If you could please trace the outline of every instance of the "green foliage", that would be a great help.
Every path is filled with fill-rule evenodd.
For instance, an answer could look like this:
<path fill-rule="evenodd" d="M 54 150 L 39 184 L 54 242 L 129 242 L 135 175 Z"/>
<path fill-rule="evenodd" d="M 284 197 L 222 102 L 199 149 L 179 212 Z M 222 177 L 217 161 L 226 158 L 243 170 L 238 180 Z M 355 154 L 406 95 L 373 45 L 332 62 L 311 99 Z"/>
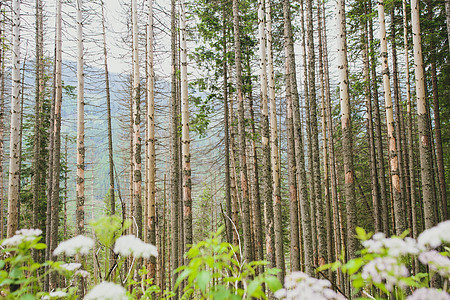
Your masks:
<path fill-rule="evenodd" d="M 35 262 L 30 251 L 41 251 L 45 249 L 47 245 L 40 243 L 41 237 L 32 235 L 26 236 L 15 235 L 21 239 L 16 243 L 8 243 L 6 239 L 1 242 L 2 246 L 0 260 L 0 297 L 3 299 L 19 299 L 23 300 L 34 299 L 40 299 L 46 296 L 52 298 L 50 293 L 42 292 L 44 279 L 50 272 L 57 272 L 65 277 L 67 282 L 71 282 L 75 275 L 73 271 L 70 271 L 61 267 L 62 262 L 58 262 L 48 261 L 43 263 Z M 69 287 L 61 290 L 66 295 L 64 299 L 76 299 L 77 287 Z"/>
<path fill-rule="evenodd" d="M 183 290 L 183 299 L 187 299 L 193 295 L 197 299 L 249 299 L 253 298 L 262 299 L 267 299 L 263 287 L 264 285 L 273 292 L 281 288 L 281 284 L 275 275 L 280 271 L 277 269 L 267 269 L 263 272 L 258 274 L 257 270 L 268 263 L 263 261 L 245 262 L 239 261 L 241 256 L 237 247 L 225 242 L 221 242 L 221 233 L 224 227 L 221 227 L 218 232 L 214 233 L 210 238 L 193 245 L 186 254 L 186 258 L 190 261 L 187 266 L 183 266 L 177 269 L 179 273 L 175 286 L 177 289 L 183 281 L 187 281 Z"/>

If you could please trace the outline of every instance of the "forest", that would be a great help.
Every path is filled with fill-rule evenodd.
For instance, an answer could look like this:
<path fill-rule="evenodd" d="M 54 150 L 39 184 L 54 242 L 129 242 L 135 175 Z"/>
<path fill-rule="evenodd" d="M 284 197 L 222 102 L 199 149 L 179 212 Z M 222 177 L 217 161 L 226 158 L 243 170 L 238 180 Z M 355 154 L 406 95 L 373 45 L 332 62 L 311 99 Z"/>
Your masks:
<path fill-rule="evenodd" d="M 448 191 L 450 170 L 450 1 L 442 0 L 0 0 L 0 299 L 347 299 L 450 300 L 450 229 Z"/>

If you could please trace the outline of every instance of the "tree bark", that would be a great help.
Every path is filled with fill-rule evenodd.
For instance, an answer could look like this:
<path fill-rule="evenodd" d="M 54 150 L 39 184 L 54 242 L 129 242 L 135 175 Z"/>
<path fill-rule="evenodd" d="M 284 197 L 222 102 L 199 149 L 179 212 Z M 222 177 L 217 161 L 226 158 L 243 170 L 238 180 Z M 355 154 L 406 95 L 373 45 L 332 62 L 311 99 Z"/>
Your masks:
<path fill-rule="evenodd" d="M 132 53 L 133 61 L 133 95 L 132 99 L 133 103 L 133 148 L 134 152 L 133 159 L 134 168 L 133 173 L 133 194 L 135 209 L 135 221 L 137 225 L 137 229 L 136 236 L 141 238 L 143 237 L 142 220 L 142 184 L 141 159 L 140 112 L 141 114 L 140 105 L 140 82 L 139 59 L 138 29 L 137 6 L 137 0 L 132 0 L 132 27 L 133 49 Z"/>
<path fill-rule="evenodd" d="M 2 14 L 0 17 L 0 178 L 4 178 L 4 166 L 3 162 L 4 156 L 4 134 L 5 128 L 4 124 L 5 116 L 5 65 L 4 30 L 4 17 Z M 4 239 L 4 200 L 4 187 L 3 180 L 0 180 L 0 239 Z M 2 3 L 0 3 L 0 11 L 2 11 Z"/>
<path fill-rule="evenodd" d="M 371 80 L 369 71 L 370 67 L 369 56 L 369 49 L 368 30 L 367 21 L 364 20 L 363 44 L 362 46 L 363 50 L 364 68 L 364 79 L 365 97 L 367 113 L 367 126 L 369 154 L 369 158 L 371 182 L 371 191 L 373 207 L 373 216 L 375 232 L 382 232 L 383 230 L 381 218 L 380 191 L 378 181 L 378 172 L 376 164 L 376 156 L 373 124 L 372 105 L 372 95 L 370 85 L 370 80 Z M 365 16 L 367 16 L 367 6 L 364 4 L 365 12 Z"/>
<path fill-rule="evenodd" d="M 8 200 L 7 231 L 7 237 L 12 237 L 18 229 L 19 223 L 18 215 L 19 195 L 19 170 L 21 154 L 19 152 L 19 137 L 20 117 L 21 113 L 20 108 L 20 29 L 20 0 L 13 0 L 12 5 L 12 27 L 12 78 L 11 113 L 10 145 L 9 166 Z"/>
<path fill-rule="evenodd" d="M 430 129 L 428 124 L 428 120 L 425 90 L 425 82 L 423 64 L 423 60 L 421 40 L 419 1 L 417 0 L 411 0 L 411 16 L 413 40 L 415 75 L 418 120 L 419 142 L 419 148 L 422 184 L 422 195 L 424 207 L 424 217 L 425 229 L 431 228 L 436 224 L 435 207 L 435 203 L 433 179 L 433 168 L 431 154 L 431 142 Z"/>
<path fill-rule="evenodd" d="M 177 84 L 176 46 L 176 37 L 177 33 L 176 28 L 176 0 L 171 0 L 171 62 L 172 66 L 171 73 L 171 105 L 170 114 L 171 118 L 170 125 L 170 134 L 171 138 L 170 145 L 171 150 L 170 153 L 171 158 L 170 171 L 170 182 L 171 209 L 171 231 L 172 235 L 170 260 L 172 273 L 178 266 L 178 260 L 179 228 L 178 224 L 179 198 L 179 171 L 178 167 L 179 163 L 178 147 L 179 149 L 178 119 Z M 175 274 L 172 278 L 171 287 L 175 286 L 176 278 Z M 174 298 L 177 299 L 177 294 Z"/>
<path fill-rule="evenodd" d="M 346 25 L 345 6 L 345 0 L 339 0 L 338 5 L 337 22 L 339 26 L 338 42 L 339 46 L 338 50 L 339 58 L 339 79 L 341 115 L 342 137 L 345 180 L 345 194 L 346 202 L 347 224 L 347 234 L 348 258 L 354 258 L 358 247 L 358 242 L 355 236 L 355 230 L 357 221 L 356 210 L 355 181 L 353 162 L 352 133 L 349 91 L 348 67 L 347 56 Z"/>
<path fill-rule="evenodd" d="M 272 182 L 271 180 L 272 188 L 267 188 L 272 197 L 264 199 L 264 214 L 266 238 L 265 242 L 267 255 L 266 259 L 271 263 L 269 266 L 276 266 L 276 263 L 274 253 L 274 243 L 275 239 L 274 226 L 281 226 L 281 224 L 277 225 L 274 224 L 274 218 L 273 205 L 277 203 L 281 203 L 280 186 L 280 176 L 278 150 L 277 116 L 276 105 L 274 71 L 272 45 L 272 29 L 271 6 L 270 0 L 265 0 L 264 4 L 266 21 L 267 47 L 267 55 L 266 55 L 268 67 L 268 101 L 270 101 L 270 148 L 268 151 L 270 155 L 270 159 L 271 169 L 270 167 Z"/>
<path fill-rule="evenodd" d="M 108 61 L 107 57 L 106 36 L 105 18 L 104 5 L 104 1 L 102 0 L 101 4 L 102 12 L 102 24 L 103 46 L 104 63 L 105 81 L 106 96 L 107 112 L 108 136 L 108 143 L 109 165 L 109 176 L 110 186 L 109 190 L 110 194 L 110 211 L 111 215 L 115 215 L 115 193 L 114 170 L 113 145 L 112 129 L 111 100 L 109 78 Z"/>
<path fill-rule="evenodd" d="M 384 233 L 389 234 L 389 216 L 388 209 L 389 207 L 387 193 L 384 157 L 383 142 L 381 131 L 382 124 L 381 123 L 381 118 L 379 102 L 377 78 L 376 69 L 377 61 L 375 53 L 375 45 L 373 35 L 373 19 L 369 17 L 369 36 L 371 64 L 371 76 L 373 93 L 375 125 L 375 143 L 377 159 L 378 177 L 378 182 L 380 190 L 381 219 Z M 372 2 L 368 0 L 368 11 L 372 13 Z"/>
<path fill-rule="evenodd" d="M 397 145 L 397 138 L 395 135 L 395 126 L 394 122 L 389 71 L 386 34 L 384 10 L 384 1 L 380 0 L 378 3 L 378 15 L 380 26 L 380 48 L 382 63 L 383 82 L 386 114 L 387 131 L 389 142 L 389 156 L 390 174 L 392 185 L 392 191 L 395 225 L 395 232 L 398 236 L 405 230 L 404 213 L 402 206 L 402 202 L 401 187 L 399 169 L 399 159 Z"/>
<path fill-rule="evenodd" d="M 440 214 L 441 221 L 444 221 L 448 219 L 447 206 L 447 198 L 445 176 L 444 162 L 443 153 L 441 131 L 439 100 L 438 85 L 436 65 L 436 52 L 433 34 L 431 32 L 430 43 L 430 63 L 432 87 L 433 108 L 434 116 L 434 130 L 435 140 L 436 158 L 438 178 L 439 185 L 440 199 L 438 206 Z M 427 18 L 431 21 L 433 17 L 432 4 L 430 0 L 427 0 Z M 447 1 L 445 5 L 448 5 Z"/>
<path fill-rule="evenodd" d="M 290 262 L 291 272 L 300 270 L 300 249 L 299 238 L 298 215 L 297 181 L 296 174 L 295 140 L 293 114 L 293 92 L 292 81 L 294 77 L 291 73 L 295 73 L 295 65 L 292 61 L 293 57 L 293 44 L 290 11 L 290 4 L 288 0 L 284 0 L 283 5 L 284 31 L 285 65 L 286 99 L 286 117 L 287 139 L 288 180 L 289 199 L 290 241 Z"/>
<path fill-rule="evenodd" d="M 236 85 L 238 105 L 238 125 L 239 147 L 240 156 L 239 160 L 242 198 L 242 217 L 244 241 L 244 259 L 249 262 L 253 260 L 252 253 L 251 238 L 249 194 L 248 189 L 247 159 L 245 150 L 246 146 L 244 111 L 244 101 L 242 87 L 242 76 L 241 53 L 239 19 L 239 0 L 233 0 L 233 16 L 234 34 L 235 56 L 236 78 Z"/>
<path fill-rule="evenodd" d="M 192 244 L 193 239 L 192 220 L 191 176 L 190 155 L 189 119 L 188 79 L 187 76 L 187 55 L 186 32 L 186 24 L 185 5 L 184 0 L 181 0 L 180 22 L 181 38 L 180 49 L 181 47 L 181 90 L 182 112 L 181 116 L 182 118 L 182 157 L 183 179 L 184 223 L 184 238 L 185 248 Z"/>
<path fill-rule="evenodd" d="M 146 82 L 147 94 L 147 114 L 146 118 L 147 128 L 147 175 L 148 181 L 147 198 L 147 218 L 146 222 L 148 234 L 148 240 L 151 244 L 156 245 L 156 207 L 156 186 L 155 182 L 156 178 L 156 159 L 155 146 L 156 142 L 155 133 L 155 103 L 154 90 L 155 86 L 154 63 L 153 36 L 153 0 L 148 0 L 148 13 L 147 36 L 147 56 L 146 60 L 147 66 Z M 155 257 L 150 257 L 148 268 L 149 270 L 149 278 L 155 278 L 156 274 L 156 261 Z"/>
<path fill-rule="evenodd" d="M 84 52 L 82 26 L 82 0 L 77 0 L 77 178 L 76 183 L 77 205 L 76 212 L 77 234 L 84 234 L 84 217 L 85 213 L 84 209 L 85 197 L 85 159 L 84 110 Z M 56 123 L 58 123 L 58 103 L 55 106 L 55 136 L 56 138 Z M 58 180 L 59 175 L 54 174 L 54 183 Z M 55 149 L 57 152 L 57 140 L 55 139 Z M 56 159 L 53 164 L 57 163 Z"/>

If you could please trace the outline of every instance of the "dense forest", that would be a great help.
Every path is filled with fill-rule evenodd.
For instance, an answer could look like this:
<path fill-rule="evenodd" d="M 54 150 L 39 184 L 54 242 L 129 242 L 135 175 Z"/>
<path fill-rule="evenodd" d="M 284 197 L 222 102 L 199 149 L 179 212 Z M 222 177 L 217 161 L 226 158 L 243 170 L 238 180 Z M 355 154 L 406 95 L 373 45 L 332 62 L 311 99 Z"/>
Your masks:
<path fill-rule="evenodd" d="M 450 0 L 140 0 L 0 0 L 0 299 L 450 299 L 450 232 L 448 186 L 450 170 Z"/>

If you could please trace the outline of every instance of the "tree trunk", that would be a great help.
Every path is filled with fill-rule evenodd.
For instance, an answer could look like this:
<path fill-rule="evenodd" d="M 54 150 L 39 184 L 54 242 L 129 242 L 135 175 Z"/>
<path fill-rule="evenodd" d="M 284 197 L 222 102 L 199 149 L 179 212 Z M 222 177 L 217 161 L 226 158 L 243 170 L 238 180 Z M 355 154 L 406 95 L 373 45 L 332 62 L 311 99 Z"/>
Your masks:
<path fill-rule="evenodd" d="M 444 221 L 448 219 L 447 208 L 447 198 L 445 176 L 444 162 L 443 153 L 441 131 L 440 113 L 439 102 L 438 84 L 436 66 L 436 52 L 434 44 L 434 38 L 432 35 L 430 38 L 430 63 L 432 87 L 433 106 L 434 118 L 434 131 L 435 137 L 436 159 L 438 176 L 440 197 L 440 201 L 438 205 L 440 213 L 441 221 Z M 430 0 L 427 0 L 427 18 L 432 21 L 433 17 L 432 4 Z"/>
<path fill-rule="evenodd" d="M 269 266 L 276 267 L 276 263 L 274 253 L 274 243 L 275 239 L 274 226 L 282 227 L 280 222 L 279 226 L 274 224 L 274 218 L 273 205 L 277 203 L 281 204 L 280 183 L 280 176 L 278 150 L 277 118 L 275 88 L 274 71 L 272 45 L 272 32 L 271 9 L 271 5 L 270 0 L 265 0 L 264 7 L 265 8 L 267 39 L 267 60 L 269 76 L 268 79 L 268 95 L 270 103 L 270 149 L 268 151 L 270 155 L 271 173 L 267 176 L 271 176 L 272 180 L 271 182 L 272 188 L 266 188 L 272 197 L 270 198 L 265 197 L 264 202 L 264 214 L 266 238 L 265 242 L 267 255 L 266 259 L 271 263 Z M 267 155 L 265 151 L 262 156 Z"/>
<path fill-rule="evenodd" d="M 182 121 L 182 156 L 183 182 L 184 220 L 184 238 L 185 248 L 192 244 L 193 239 L 192 220 L 191 176 L 190 155 L 189 119 L 189 108 L 188 89 L 187 66 L 187 55 L 186 32 L 186 24 L 185 5 L 184 0 L 181 0 L 180 24 L 181 36 L 180 49 L 181 47 L 181 91 L 182 111 L 181 115 Z"/>
<path fill-rule="evenodd" d="M 5 63 L 4 30 L 4 17 L 2 14 L 0 17 L 0 178 L 4 178 L 4 166 L 3 162 L 4 156 L 4 132 L 5 128 L 4 124 L 5 118 Z M 4 187 L 3 180 L 0 180 L 0 239 L 4 239 Z M 0 11 L 2 11 L 2 3 L 0 3 Z"/>
<path fill-rule="evenodd" d="M 405 230 L 404 213 L 402 206 L 401 186 L 399 172 L 399 159 L 395 133 L 392 102 L 390 81 L 388 59 L 384 10 L 384 1 L 380 0 L 378 3 L 378 15 L 380 26 L 380 48 L 382 63 L 383 82 L 386 114 L 387 131 L 389 142 L 389 156 L 390 174 L 392 185 L 392 191 L 395 225 L 395 232 L 398 236 Z"/>
<path fill-rule="evenodd" d="M 333 120 L 331 104 L 331 100 L 330 81 L 329 74 L 328 55 L 326 22 L 325 13 L 325 6 L 323 1 L 322 4 L 322 11 L 324 50 L 323 52 L 325 85 L 326 115 L 326 121 L 328 133 L 328 139 L 329 159 L 330 171 L 331 195 L 333 214 L 333 227 L 335 239 L 335 259 L 338 259 L 341 252 L 341 241 L 342 243 L 340 228 L 338 195 L 337 188 L 337 179 L 336 162 L 334 146 L 334 137 Z M 342 271 L 338 271 L 337 276 L 337 284 L 343 289 Z"/>
<path fill-rule="evenodd" d="M 338 50 L 339 58 L 339 76 L 341 116 L 343 154 L 344 162 L 345 184 L 346 211 L 347 215 L 347 241 L 349 258 L 354 258 L 358 247 L 358 242 L 355 236 L 355 230 L 357 221 L 356 210 L 355 181 L 353 162 L 351 115 L 350 107 L 348 70 L 347 53 L 346 28 L 345 0 L 340 0 L 338 3 L 337 24 L 339 24 L 339 29 L 338 40 L 339 46 Z"/>
<path fill-rule="evenodd" d="M 320 162 L 320 152 L 318 138 L 317 110 L 316 99 L 315 76 L 315 54 L 313 32 L 313 20 L 312 1 L 306 1 L 307 42 L 308 54 L 308 70 L 309 74 L 308 79 L 308 92 L 311 132 L 311 138 L 310 143 L 312 143 L 312 160 L 311 179 L 313 182 L 314 194 L 315 192 L 314 202 L 316 223 L 312 224 L 317 228 L 317 242 L 318 264 L 322 265 L 326 263 L 327 255 L 326 236 L 324 222 L 322 222 L 323 218 L 323 206 L 321 185 Z"/>
<path fill-rule="evenodd" d="M 41 109 L 44 93 L 44 82 L 43 41 L 43 27 L 42 4 L 42 0 L 36 0 L 36 54 L 35 93 L 35 106 L 34 111 L 35 115 L 34 124 L 33 151 L 32 167 L 33 171 L 32 180 L 33 207 L 32 228 L 39 228 L 39 219 L 40 215 L 39 210 L 39 206 L 40 184 L 42 175 L 40 165 L 41 135 L 40 136 L 41 126 Z M 34 251 L 34 259 L 37 259 L 36 253 L 38 252 Z"/>
<path fill-rule="evenodd" d="M 377 61 L 375 53 L 375 45 L 373 37 L 373 19 L 369 17 L 369 36 L 371 63 L 371 76 L 373 92 L 375 123 L 375 143 L 377 159 L 378 165 L 377 163 L 378 182 L 380 189 L 381 220 L 384 233 L 389 234 L 389 220 L 387 192 L 385 170 L 383 143 L 381 131 L 382 124 L 381 123 L 381 118 L 379 102 L 377 78 L 376 69 Z M 372 13 L 372 2 L 368 0 L 368 11 Z"/>
<path fill-rule="evenodd" d="M 431 228 L 436 224 L 435 207 L 435 203 L 433 179 L 433 168 L 431 154 L 431 142 L 430 129 L 428 124 L 428 120 L 425 90 L 425 83 L 421 39 L 419 1 L 417 0 L 411 0 L 411 17 L 413 37 L 414 60 L 415 70 L 416 95 L 417 101 L 418 124 L 419 138 L 419 148 L 422 184 L 422 195 L 424 207 L 424 217 L 425 229 Z"/>
<path fill-rule="evenodd" d="M 404 151 L 403 147 L 402 136 L 404 129 L 401 106 L 401 97 L 398 74 L 397 52 L 395 26 L 395 7 L 392 7 L 390 12 L 391 18 L 391 45 L 393 68 L 393 79 L 394 101 L 396 116 L 395 128 L 396 138 L 396 143 L 398 154 L 398 164 L 402 201 L 402 221 L 405 225 L 404 229 L 409 228 L 409 213 L 410 209 L 409 200 L 409 191 L 406 190 L 405 177 L 405 172 L 406 168 Z"/>
<path fill-rule="evenodd" d="M 231 193 L 232 193 L 231 188 L 230 161 L 230 153 L 229 122 L 228 99 L 228 74 L 227 51 L 227 38 L 226 40 L 227 32 L 226 20 L 227 16 L 226 13 L 226 9 L 223 9 L 222 31 L 223 45 L 223 87 L 224 109 L 224 127 L 225 169 L 225 196 L 227 217 L 225 219 L 227 235 L 227 240 L 230 244 L 232 242 L 233 234 L 233 226 L 229 218 L 231 218 L 232 214 Z"/>
<path fill-rule="evenodd" d="M 104 1 L 102 0 L 101 4 L 102 12 L 102 24 L 103 46 L 104 62 L 105 82 L 106 96 L 107 112 L 108 134 L 108 143 L 109 165 L 109 176 L 110 186 L 109 190 L 110 194 L 110 211 L 111 215 L 115 215 L 115 193 L 114 170 L 113 148 L 112 131 L 112 127 L 111 104 L 111 100 L 109 78 L 108 63 L 107 56 L 106 37 L 105 18 L 104 5 Z"/>
<path fill-rule="evenodd" d="M 178 118 L 177 87 L 176 89 L 177 79 L 176 50 L 176 37 L 177 33 L 175 19 L 176 21 L 176 0 L 171 0 L 171 62 L 172 66 L 171 73 L 171 105 L 170 114 L 171 118 L 170 125 L 170 134 L 171 138 L 170 145 L 171 150 L 170 153 L 171 159 L 170 170 L 170 174 L 171 206 L 171 231 L 172 235 L 170 260 L 171 264 L 171 273 L 178 268 L 178 260 L 179 228 L 178 224 L 179 186 L 179 171 L 178 167 L 179 163 L 178 147 L 179 149 Z M 175 286 L 175 284 L 177 277 L 172 275 L 171 287 Z M 177 299 L 177 294 L 174 298 Z"/>
<path fill-rule="evenodd" d="M 407 17 L 406 0 L 402 0 L 403 12 L 403 22 L 404 48 L 406 84 L 406 93 L 407 115 L 407 146 L 409 169 L 409 185 L 411 201 L 411 211 L 412 235 L 415 239 L 418 236 L 417 221 L 416 202 L 417 204 L 416 185 L 416 178 L 414 170 L 415 163 L 414 162 L 414 155 L 415 157 L 413 142 L 413 125 L 412 120 L 411 95 L 409 65 L 408 40 L 408 30 Z M 418 266 L 416 266 L 416 274 L 418 271 Z"/>
<path fill-rule="evenodd" d="M 324 182 L 325 213 L 326 237 L 326 245 L 327 261 L 330 262 L 334 261 L 332 253 L 333 240 L 332 236 L 331 213 L 331 202 L 329 188 L 328 154 L 327 151 L 327 133 L 325 109 L 325 84 L 324 79 L 323 48 L 323 44 L 327 42 L 322 37 L 322 25 L 321 0 L 318 0 L 317 4 L 318 26 L 319 67 L 320 83 L 321 95 L 321 107 L 322 139 L 323 162 Z M 329 273 L 330 281 L 332 274 L 330 268 Z"/>
<path fill-rule="evenodd" d="M 147 36 L 147 56 L 146 60 L 147 66 L 146 82 L 147 92 L 147 114 L 146 118 L 147 128 L 147 179 L 148 183 L 147 196 L 148 200 L 147 209 L 147 216 L 146 225 L 148 233 L 148 240 L 151 244 L 156 245 L 156 221 L 155 216 L 156 194 L 156 186 L 155 182 L 156 178 L 156 160 L 155 145 L 156 141 L 155 136 L 155 104 L 154 89 L 155 85 L 154 68 L 153 31 L 153 0 L 148 0 L 148 13 Z M 149 278 L 155 278 L 156 274 L 156 261 L 155 257 L 151 257 L 148 265 L 149 273 Z"/>
<path fill-rule="evenodd" d="M 12 34 L 12 84 L 11 107 L 11 114 L 10 147 L 9 170 L 8 206 L 7 227 L 7 237 L 12 237 L 18 229 L 19 221 L 18 217 L 19 193 L 19 170 L 21 158 L 21 154 L 19 152 L 19 143 L 20 117 L 21 113 L 20 108 L 20 29 L 20 1 L 16 0 L 13 0 L 12 5 L 12 21 L 13 25 Z"/>
<path fill-rule="evenodd" d="M 85 197 L 85 151 L 84 118 L 84 52 L 82 26 L 82 0 L 77 0 L 77 78 L 77 180 L 76 191 L 77 197 L 76 220 L 77 226 L 76 228 L 77 234 L 84 234 L 84 217 L 85 213 L 84 209 Z M 56 123 L 58 123 L 58 104 L 55 105 L 55 133 L 56 131 Z M 55 151 L 58 151 L 57 146 L 57 142 L 55 138 Z M 56 175 L 54 173 L 54 183 L 58 180 Z M 57 163 L 56 159 L 53 164 Z"/>
<path fill-rule="evenodd" d="M 137 0 L 132 0 L 132 21 L 133 55 L 133 98 L 132 96 L 133 104 L 133 148 L 134 152 L 133 159 L 134 168 L 133 173 L 133 194 L 135 209 L 135 221 L 137 225 L 137 229 L 136 236 L 142 238 L 143 238 L 142 219 L 142 184 L 141 159 L 140 112 L 141 114 L 140 105 L 140 82 L 139 59 L 138 29 L 137 6 Z"/>
<path fill-rule="evenodd" d="M 362 46 L 363 50 L 364 68 L 364 79 L 365 97 L 367 113 L 367 126 L 369 154 L 370 173 L 371 179 L 371 191 L 373 207 L 373 216 L 375 232 L 382 232 L 383 230 L 381 218 L 380 191 L 378 181 L 378 172 L 376 164 L 376 156 L 374 134 L 374 129 L 372 111 L 372 95 L 370 85 L 370 80 L 371 80 L 369 71 L 370 67 L 369 56 L 369 45 L 367 21 L 364 20 L 363 44 Z M 365 16 L 367 16 L 367 6 L 364 4 Z"/>
<path fill-rule="evenodd" d="M 295 73 L 295 65 L 292 61 L 293 57 L 293 53 L 290 52 L 293 50 L 292 39 L 292 33 L 290 11 L 290 4 L 288 0 L 283 1 L 284 35 L 285 61 L 286 103 L 287 152 L 288 168 L 289 205 L 290 227 L 290 261 L 291 271 L 300 271 L 300 250 L 299 237 L 298 214 L 297 182 L 296 173 L 295 140 L 293 114 L 293 92 L 292 81 L 294 77 L 291 73 Z"/>
<path fill-rule="evenodd" d="M 234 33 L 235 55 L 236 77 L 236 82 L 238 106 L 238 124 L 239 146 L 240 157 L 239 161 L 242 197 L 242 217 L 244 241 L 244 259 L 249 262 L 253 260 L 252 253 L 250 220 L 250 211 L 248 187 L 247 160 L 245 151 L 246 145 L 244 110 L 244 101 L 242 87 L 243 83 L 242 78 L 241 51 L 240 39 L 239 16 L 238 0 L 233 0 L 233 17 Z"/>

